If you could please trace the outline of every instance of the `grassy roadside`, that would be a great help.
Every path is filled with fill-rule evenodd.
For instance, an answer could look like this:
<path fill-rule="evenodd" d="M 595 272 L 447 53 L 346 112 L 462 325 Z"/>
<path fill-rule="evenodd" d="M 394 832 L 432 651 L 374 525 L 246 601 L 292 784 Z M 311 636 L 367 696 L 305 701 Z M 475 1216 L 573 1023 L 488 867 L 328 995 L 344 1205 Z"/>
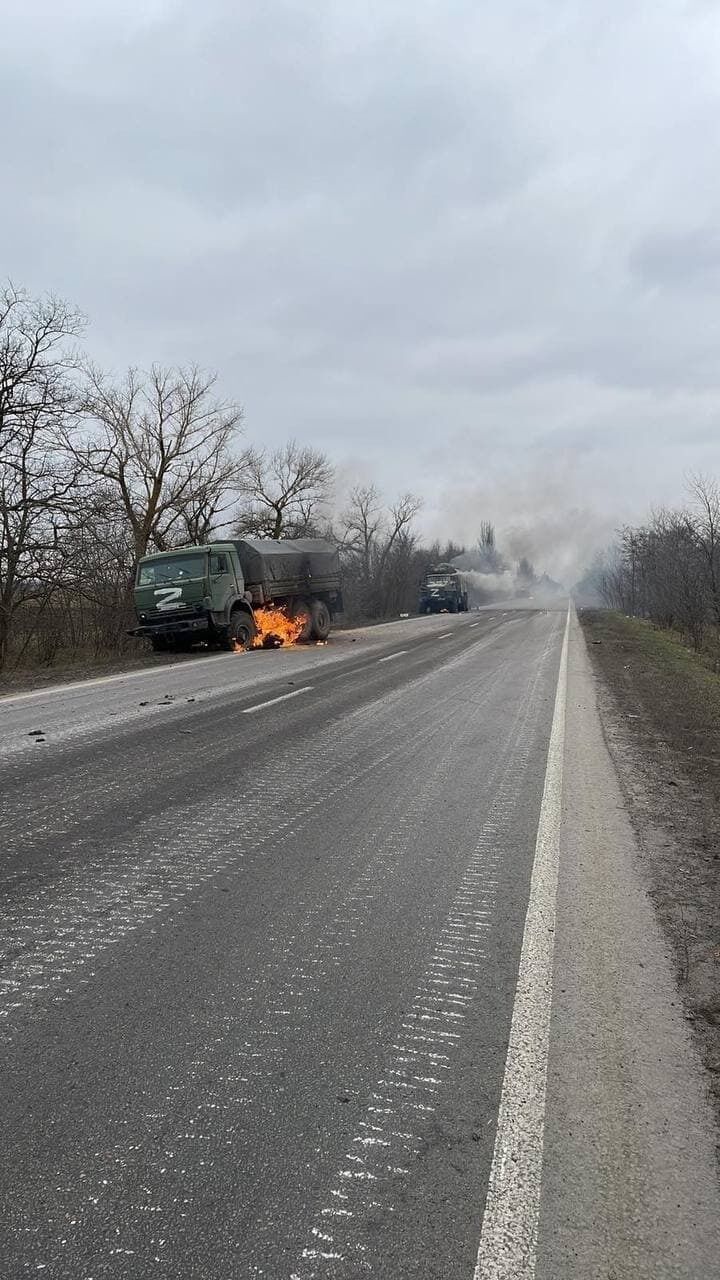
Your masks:
<path fill-rule="evenodd" d="M 579 615 L 600 688 L 600 705 L 608 744 L 615 761 L 639 839 L 644 872 L 651 897 L 674 950 L 678 976 L 687 1012 L 697 1031 L 714 1098 L 720 1110 L 720 676 L 675 635 L 658 630 L 649 623 L 606 610 L 581 610 Z"/>
<path fill-rule="evenodd" d="M 645 715 L 675 751 L 677 765 L 695 781 L 702 783 L 716 804 L 720 799 L 720 675 L 712 671 L 702 656 L 685 646 L 677 635 L 660 630 L 645 621 L 609 611 L 582 610 L 580 616 L 594 661 L 599 670 L 612 678 L 613 692 L 622 694 L 625 706 L 639 699 Z"/>

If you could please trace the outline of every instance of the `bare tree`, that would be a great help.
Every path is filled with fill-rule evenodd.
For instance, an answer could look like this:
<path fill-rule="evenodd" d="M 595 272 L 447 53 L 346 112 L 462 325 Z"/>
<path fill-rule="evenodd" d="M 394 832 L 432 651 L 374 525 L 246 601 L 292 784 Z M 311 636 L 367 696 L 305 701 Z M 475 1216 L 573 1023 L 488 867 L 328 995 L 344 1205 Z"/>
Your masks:
<path fill-rule="evenodd" d="M 77 503 L 78 472 L 54 437 L 54 424 L 48 424 L 39 408 L 28 412 L 22 425 L 17 426 L 0 459 L 0 668 L 6 661 L 14 616 L 20 607 L 32 607 L 35 619 L 53 593 L 61 587 L 67 551 L 64 539 L 70 513 Z"/>
<path fill-rule="evenodd" d="M 45 430 L 51 422 L 58 423 L 67 413 L 73 398 L 73 388 L 70 375 L 77 367 L 77 357 L 69 344 L 81 334 L 85 323 L 82 315 L 63 301 L 51 295 L 35 298 L 10 283 L 0 291 L 0 450 L 6 449 L 15 436 L 24 431 L 29 420 L 42 421 Z"/>
<path fill-rule="evenodd" d="M 720 489 L 714 479 L 695 473 L 688 479 L 688 489 L 694 502 L 694 508 L 687 516 L 687 526 L 706 568 L 708 605 L 715 629 L 720 629 Z"/>
<path fill-rule="evenodd" d="M 346 558 L 352 557 L 356 563 L 360 578 L 364 585 L 368 586 L 372 580 L 377 542 L 384 523 L 384 519 L 379 491 L 374 485 L 356 487 L 351 491 L 349 505 L 341 517 L 342 531 L 340 537 L 340 547 Z"/>
<path fill-rule="evenodd" d="M 239 481 L 241 462 L 231 449 L 242 414 L 237 405 L 214 398 L 215 377 L 202 374 L 198 369 L 171 369 L 154 366 L 146 376 L 131 368 L 121 383 L 112 383 L 94 367 L 88 370 L 84 405 L 90 437 L 76 453 L 86 470 L 116 490 L 132 532 L 135 561 L 152 548 L 165 549 L 177 542 L 181 530 L 192 537 L 207 531 L 220 506 Z"/>
<path fill-rule="evenodd" d="M 378 560 L 381 569 L 402 536 L 407 536 L 409 530 L 423 506 L 423 500 L 407 492 L 399 498 L 389 509 L 388 532 Z"/>
<path fill-rule="evenodd" d="M 477 544 L 477 551 L 473 567 L 482 572 L 494 574 L 501 573 L 508 568 L 505 560 L 498 550 L 494 525 L 489 521 L 481 521 L 480 532 Z"/>
<path fill-rule="evenodd" d="M 399 537 L 410 526 L 422 507 L 422 500 L 410 494 L 402 495 L 386 513 L 382 507 L 381 495 L 374 485 L 357 487 L 350 493 L 350 503 L 342 518 L 343 529 L 341 543 L 344 549 L 351 551 L 359 557 L 364 577 L 368 580 L 386 561 Z"/>
<path fill-rule="evenodd" d="M 421 500 L 410 494 L 402 495 L 388 510 L 384 509 L 380 493 L 374 485 L 357 487 L 351 492 L 349 504 L 341 519 L 341 529 L 338 540 L 345 568 L 349 599 L 355 594 L 355 612 L 371 617 L 383 616 L 394 609 L 399 599 L 415 591 L 421 570 L 414 563 L 416 539 L 412 531 L 412 525 L 422 506 Z"/>
<path fill-rule="evenodd" d="M 451 538 L 442 544 L 437 538 L 432 544 L 425 549 L 425 553 L 428 563 L 428 568 L 441 563 L 449 563 L 466 553 L 466 549 L 465 545 L 457 543 Z"/>
<path fill-rule="evenodd" d="M 623 528 L 613 551 L 606 559 L 599 583 L 599 589 L 607 604 L 624 612 L 649 619 L 661 626 L 683 631 L 697 650 L 702 647 L 708 618 L 709 576 L 706 562 L 698 542 L 698 535 L 688 512 L 661 509 L 653 513 L 647 525 Z"/>
<path fill-rule="evenodd" d="M 478 546 L 492 552 L 496 547 L 496 538 L 494 525 L 489 521 L 483 520 L 480 525 L 480 531 L 478 539 Z"/>
<path fill-rule="evenodd" d="M 10 285 L 0 294 L 0 667 L 6 663 L 14 618 L 21 607 L 32 613 L 33 623 L 60 581 L 64 552 L 62 532 L 76 499 L 78 471 L 65 445 L 69 424 L 78 402 L 72 376 L 77 360 L 67 345 L 82 329 L 82 317 L 61 301 L 51 297 L 36 299 Z"/>
<path fill-rule="evenodd" d="M 242 535 L 250 535 L 275 539 L 306 536 L 313 532 L 315 524 L 325 509 L 334 475 L 334 469 L 324 453 L 291 440 L 287 445 L 270 452 L 264 449 L 248 451 L 245 456 L 241 483 L 242 503 L 237 522 L 237 532 Z"/>
<path fill-rule="evenodd" d="M 199 475 L 191 493 L 182 495 L 179 504 L 179 521 L 172 527 L 172 543 L 199 544 L 208 542 L 221 524 L 227 523 L 230 511 L 235 505 L 247 457 L 247 451 L 243 451 L 232 460 L 226 450 L 219 450 L 213 456 L 208 456 L 204 473 Z"/>
<path fill-rule="evenodd" d="M 69 648 L 102 652 L 122 649 L 127 643 L 126 634 L 133 617 L 127 590 L 134 566 L 134 540 L 121 497 L 114 486 L 102 483 L 92 487 L 71 515 L 65 535 L 66 553 L 65 588 L 62 594 L 66 643 Z"/>

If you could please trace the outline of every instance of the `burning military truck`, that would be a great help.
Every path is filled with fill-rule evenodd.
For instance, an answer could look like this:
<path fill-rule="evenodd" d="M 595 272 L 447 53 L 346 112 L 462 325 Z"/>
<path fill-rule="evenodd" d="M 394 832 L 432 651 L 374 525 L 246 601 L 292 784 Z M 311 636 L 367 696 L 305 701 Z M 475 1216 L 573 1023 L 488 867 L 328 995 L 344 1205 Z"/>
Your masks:
<path fill-rule="evenodd" d="M 455 613 L 468 611 L 468 594 L 464 587 L 462 576 L 456 567 L 451 564 L 440 564 L 431 569 L 421 587 L 418 608 L 420 614 L 438 613 L 444 611 Z"/>
<path fill-rule="evenodd" d="M 204 546 L 189 546 L 143 557 L 138 564 L 133 595 L 138 623 L 129 634 L 146 637 L 155 651 L 185 651 L 201 641 L 226 650 L 248 649 L 264 641 L 275 643 L 285 640 L 324 641 L 330 632 L 332 620 L 343 608 L 339 560 L 336 548 L 322 539 L 305 539 L 281 541 L 251 539 L 220 541 Z"/>

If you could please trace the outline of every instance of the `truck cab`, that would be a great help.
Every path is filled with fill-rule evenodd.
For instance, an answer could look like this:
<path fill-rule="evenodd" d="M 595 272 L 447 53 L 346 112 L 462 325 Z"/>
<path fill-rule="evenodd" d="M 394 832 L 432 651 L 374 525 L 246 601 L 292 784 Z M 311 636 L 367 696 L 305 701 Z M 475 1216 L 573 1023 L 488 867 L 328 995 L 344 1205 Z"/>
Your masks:
<path fill-rule="evenodd" d="M 430 570 L 421 587 L 418 607 L 421 614 L 437 613 L 443 611 L 454 612 L 466 612 L 468 608 L 468 596 L 463 584 L 460 572 L 451 563 L 437 566 Z"/>
<path fill-rule="evenodd" d="M 246 615 L 249 624 L 252 620 L 252 609 L 245 597 L 244 577 L 238 554 L 232 542 L 218 542 L 207 546 L 182 548 L 145 557 L 138 564 L 135 583 L 135 606 L 139 625 L 133 633 L 148 636 L 156 650 L 189 648 L 195 640 L 214 638 L 220 642 L 228 640 L 228 628 L 233 608 Z"/>

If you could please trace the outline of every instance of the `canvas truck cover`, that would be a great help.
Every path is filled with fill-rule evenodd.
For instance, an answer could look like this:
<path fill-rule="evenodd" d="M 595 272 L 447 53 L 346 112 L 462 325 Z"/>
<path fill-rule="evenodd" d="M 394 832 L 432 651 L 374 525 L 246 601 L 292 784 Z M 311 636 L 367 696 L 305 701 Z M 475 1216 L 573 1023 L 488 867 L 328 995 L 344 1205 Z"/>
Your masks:
<path fill-rule="evenodd" d="M 280 596 L 304 591 L 310 593 L 340 590 L 340 569 L 338 552 L 331 544 L 321 539 L 306 538 L 283 541 L 260 539 L 235 540 L 234 544 L 239 557 L 247 586 L 263 585 L 271 596 Z"/>

